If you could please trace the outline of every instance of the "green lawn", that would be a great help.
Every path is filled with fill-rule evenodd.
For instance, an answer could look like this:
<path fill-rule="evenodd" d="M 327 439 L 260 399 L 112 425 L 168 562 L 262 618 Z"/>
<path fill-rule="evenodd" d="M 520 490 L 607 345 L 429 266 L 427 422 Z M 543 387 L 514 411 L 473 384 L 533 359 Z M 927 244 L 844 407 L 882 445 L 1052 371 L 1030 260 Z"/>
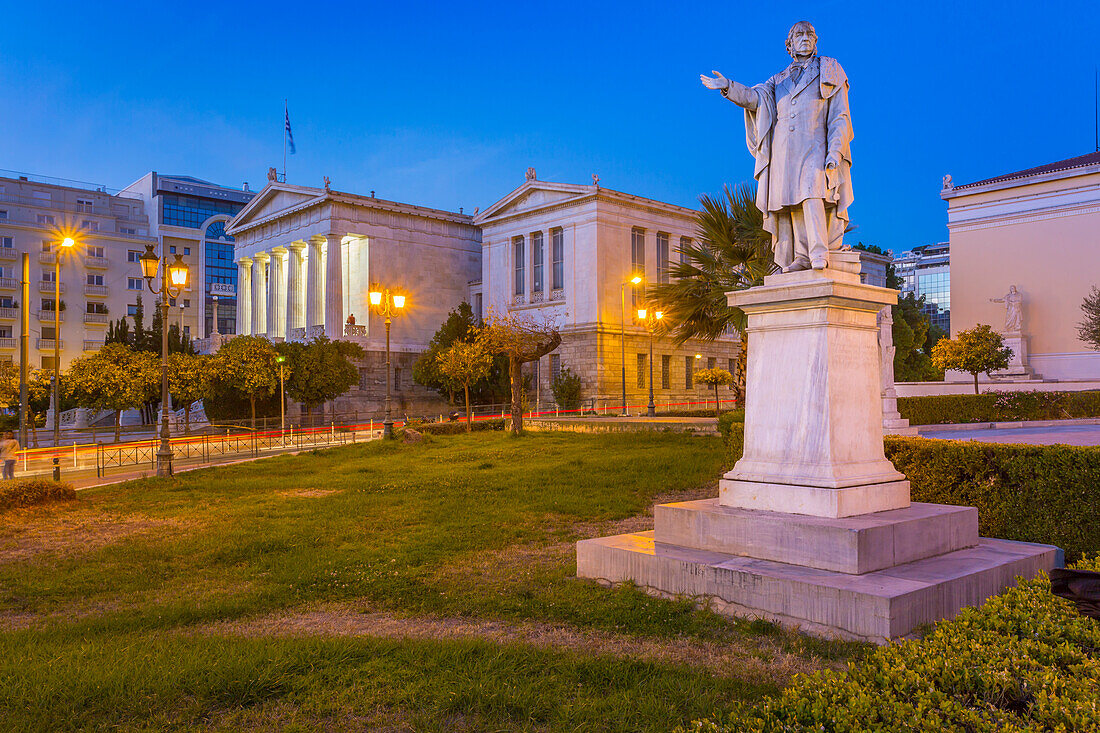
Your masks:
<path fill-rule="evenodd" d="M 7 730 L 121 729 L 664 730 L 775 691 L 795 672 L 836 665 L 861 647 L 813 641 L 763 624 L 735 623 L 684 603 L 654 599 L 632 588 L 607 589 L 576 579 L 572 545 L 578 538 L 643 528 L 653 499 L 697 495 L 719 475 L 724 452 L 719 439 L 669 434 L 535 434 L 522 438 L 482 433 L 471 436 L 431 437 L 421 445 L 372 443 L 183 474 L 173 480 L 149 479 L 82 493 L 75 503 L 0 515 L 0 728 Z"/>

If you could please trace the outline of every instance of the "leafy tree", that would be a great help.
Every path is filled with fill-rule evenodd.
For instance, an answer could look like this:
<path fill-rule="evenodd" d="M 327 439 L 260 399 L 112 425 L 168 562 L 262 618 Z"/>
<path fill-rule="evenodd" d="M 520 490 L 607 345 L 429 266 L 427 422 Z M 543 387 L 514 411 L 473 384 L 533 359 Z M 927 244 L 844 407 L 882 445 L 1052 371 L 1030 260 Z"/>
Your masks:
<path fill-rule="evenodd" d="M 1088 296 L 1083 300 L 1081 307 L 1085 317 L 1078 325 L 1078 334 L 1080 340 L 1090 345 L 1094 349 L 1100 350 L 1100 288 L 1094 286 Z"/>
<path fill-rule="evenodd" d="M 214 377 L 212 357 L 181 352 L 169 354 L 168 369 L 169 389 L 176 403 L 185 406 L 185 434 L 190 434 L 190 413 L 193 403 L 208 398 L 211 392 L 211 383 Z"/>
<path fill-rule="evenodd" d="M 716 399 L 716 417 L 720 412 L 720 406 L 719 387 L 733 384 L 734 378 L 732 374 L 727 370 L 719 368 L 714 368 L 710 369 L 705 369 L 695 372 L 695 379 L 696 381 L 713 387 Z"/>
<path fill-rule="evenodd" d="M 893 326 L 892 337 L 895 348 L 894 367 L 896 381 L 932 381 L 942 379 L 943 376 L 931 359 L 930 352 L 924 350 L 929 339 L 930 323 L 927 314 L 923 312 L 924 296 L 918 298 L 912 293 L 906 293 L 893 308 Z"/>
<path fill-rule="evenodd" d="M 714 340 L 733 329 L 740 331 L 741 344 L 738 359 L 735 393 L 739 402 L 744 400 L 748 342 L 745 313 L 740 309 L 728 306 L 726 292 L 745 289 L 762 283 L 764 277 L 775 269 L 770 234 L 763 229 L 763 216 L 755 204 L 755 184 L 741 184 L 735 188 L 725 187 L 723 197 L 715 198 L 705 195 L 700 197 L 702 210 L 697 216 L 697 238 L 681 250 L 681 261 L 671 265 L 669 282 L 654 284 L 647 289 L 647 296 L 663 308 L 664 320 L 677 346 L 692 338 Z"/>
<path fill-rule="evenodd" d="M 286 392 L 288 397 L 303 404 L 311 417 L 316 407 L 345 393 L 358 381 L 358 367 L 350 360 L 364 358 L 364 351 L 358 344 L 339 340 L 333 341 L 322 335 L 306 343 L 290 342 L 276 348 L 287 357 L 284 374 Z"/>
<path fill-rule="evenodd" d="M 557 403 L 562 409 L 569 410 L 577 409 L 581 405 L 582 389 L 582 381 L 580 376 L 567 367 L 563 367 L 556 378 L 551 382 L 551 390 Z"/>
<path fill-rule="evenodd" d="M 523 413 L 524 383 L 521 365 L 538 359 L 556 349 L 561 343 L 561 336 L 551 321 L 539 322 L 530 317 L 511 313 L 503 315 L 490 311 L 482 335 L 487 348 L 491 353 L 505 355 L 508 360 L 508 371 L 510 382 L 510 395 L 512 419 L 512 434 L 521 435 L 523 431 L 522 418 Z"/>
<path fill-rule="evenodd" d="M 272 395 L 279 386 L 278 372 L 276 360 L 278 353 L 272 343 L 262 336 L 237 336 L 221 347 L 214 358 L 215 371 L 217 378 L 233 391 L 250 401 L 251 427 L 255 430 L 256 405 L 257 399 Z"/>
<path fill-rule="evenodd" d="M 1012 355 L 1012 349 L 1004 345 L 1003 337 L 988 325 L 978 324 L 972 329 L 961 331 L 956 339 L 943 339 L 938 342 L 933 350 L 932 359 L 938 368 L 945 370 L 951 369 L 970 373 L 973 377 L 975 394 L 979 394 L 978 383 L 978 374 L 991 372 L 1007 368 Z"/>
<path fill-rule="evenodd" d="M 437 391 L 451 403 L 455 403 L 455 392 L 462 389 L 461 385 L 451 384 L 440 371 L 438 356 L 455 343 L 471 340 L 480 327 L 469 304 L 464 301 L 451 311 L 413 367 L 413 379 L 417 383 Z M 507 358 L 501 356 L 494 358 L 489 374 L 470 385 L 470 396 L 475 403 L 498 402 L 505 400 L 509 392 Z"/>
<path fill-rule="evenodd" d="M 17 407 L 19 403 L 20 395 L 19 365 L 10 361 L 4 361 L 0 363 L 0 407 L 5 408 L 10 408 Z"/>
<path fill-rule="evenodd" d="M 162 348 L 161 339 L 162 319 L 162 310 L 159 300 L 155 302 L 151 328 L 147 330 L 144 325 L 144 307 L 140 294 L 136 299 L 135 313 L 132 317 L 135 326 L 131 330 L 128 319 L 124 316 L 115 321 L 109 323 L 104 343 L 124 343 L 139 351 L 151 352 L 160 355 Z M 168 332 L 168 353 L 196 353 L 191 339 L 183 334 L 179 324 L 171 323 Z"/>
<path fill-rule="evenodd" d="M 468 432 L 472 431 L 472 411 L 470 397 L 470 386 L 488 375 L 492 367 L 493 357 L 486 339 L 479 334 L 475 334 L 471 341 L 457 341 L 437 356 L 439 374 L 449 383 L 461 387 L 464 393 L 467 419 L 466 428 Z"/>
<path fill-rule="evenodd" d="M 115 440 L 120 440 L 120 415 L 122 410 L 138 407 L 148 400 L 156 391 L 160 376 L 160 365 L 155 356 L 147 352 L 139 352 L 124 344 L 105 344 L 98 352 L 75 359 L 70 366 L 65 387 L 79 405 L 94 409 L 110 410 L 114 412 Z"/>

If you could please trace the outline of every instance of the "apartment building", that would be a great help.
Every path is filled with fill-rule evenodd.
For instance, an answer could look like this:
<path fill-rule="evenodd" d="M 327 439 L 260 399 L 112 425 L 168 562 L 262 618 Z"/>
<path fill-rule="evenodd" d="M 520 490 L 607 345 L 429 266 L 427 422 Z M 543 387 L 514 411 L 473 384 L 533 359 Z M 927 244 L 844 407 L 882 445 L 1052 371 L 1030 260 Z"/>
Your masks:
<path fill-rule="evenodd" d="M 137 295 L 145 290 L 137 260 L 149 244 L 156 244 L 142 199 L 95 184 L 0 170 L 0 360 L 18 360 L 22 309 L 30 311 L 29 364 L 38 368 L 53 368 L 55 339 L 59 340 L 61 365 L 64 369 L 73 359 L 102 346 L 109 321 L 131 312 Z M 22 253 L 29 254 L 30 299 L 23 303 L 21 288 Z M 70 249 L 60 245 L 67 236 L 76 242 Z M 55 314 L 60 316 L 59 333 L 55 332 Z M 60 303 L 56 303 L 55 286 L 60 288 Z M 153 303 L 146 291 L 145 305 Z"/>

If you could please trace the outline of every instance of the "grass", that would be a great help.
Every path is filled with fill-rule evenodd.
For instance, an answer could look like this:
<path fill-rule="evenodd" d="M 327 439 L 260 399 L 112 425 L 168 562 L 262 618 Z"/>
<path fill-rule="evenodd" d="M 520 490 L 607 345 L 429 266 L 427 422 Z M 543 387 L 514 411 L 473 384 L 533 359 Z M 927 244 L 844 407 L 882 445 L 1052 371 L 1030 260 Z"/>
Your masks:
<path fill-rule="evenodd" d="M 362 444 L 82 492 L 77 502 L 1 515 L 0 532 L 0 705 L 0 729 L 183 728 L 232 729 L 388 728 L 398 730 L 663 730 L 773 692 L 794 673 L 834 665 L 861 648 L 806 639 L 765 625 L 733 622 L 682 602 L 654 599 L 629 586 L 610 590 L 575 578 L 574 542 L 579 538 L 641 528 L 653 500 L 696 492 L 717 478 L 724 453 L 719 439 L 659 434 L 537 434 L 521 438 L 482 434 L 427 438 L 421 445 Z M 317 618 L 342 622 L 344 631 L 316 631 Z"/>

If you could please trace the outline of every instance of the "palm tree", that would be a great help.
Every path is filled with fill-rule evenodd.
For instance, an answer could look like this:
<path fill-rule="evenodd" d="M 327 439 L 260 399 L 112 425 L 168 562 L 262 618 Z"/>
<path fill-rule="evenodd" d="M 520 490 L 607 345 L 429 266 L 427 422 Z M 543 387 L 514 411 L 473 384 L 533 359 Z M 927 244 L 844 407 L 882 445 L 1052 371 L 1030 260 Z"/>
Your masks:
<path fill-rule="evenodd" d="M 700 197 L 701 211 L 697 217 L 697 239 L 682 246 L 680 262 L 671 264 L 668 283 L 653 284 L 647 288 L 647 297 L 663 306 L 665 326 L 678 346 L 693 337 L 712 341 L 733 329 L 739 330 L 741 342 L 734 388 L 738 401 L 743 404 L 745 389 L 745 369 L 747 352 L 746 317 L 742 310 L 728 305 L 725 294 L 730 291 L 742 290 L 762 283 L 764 276 L 775 270 L 771 236 L 763 227 L 763 216 L 755 204 L 756 185 L 752 183 L 743 183 L 734 188 L 725 185 L 722 196 L 716 198 L 706 195 Z"/>

